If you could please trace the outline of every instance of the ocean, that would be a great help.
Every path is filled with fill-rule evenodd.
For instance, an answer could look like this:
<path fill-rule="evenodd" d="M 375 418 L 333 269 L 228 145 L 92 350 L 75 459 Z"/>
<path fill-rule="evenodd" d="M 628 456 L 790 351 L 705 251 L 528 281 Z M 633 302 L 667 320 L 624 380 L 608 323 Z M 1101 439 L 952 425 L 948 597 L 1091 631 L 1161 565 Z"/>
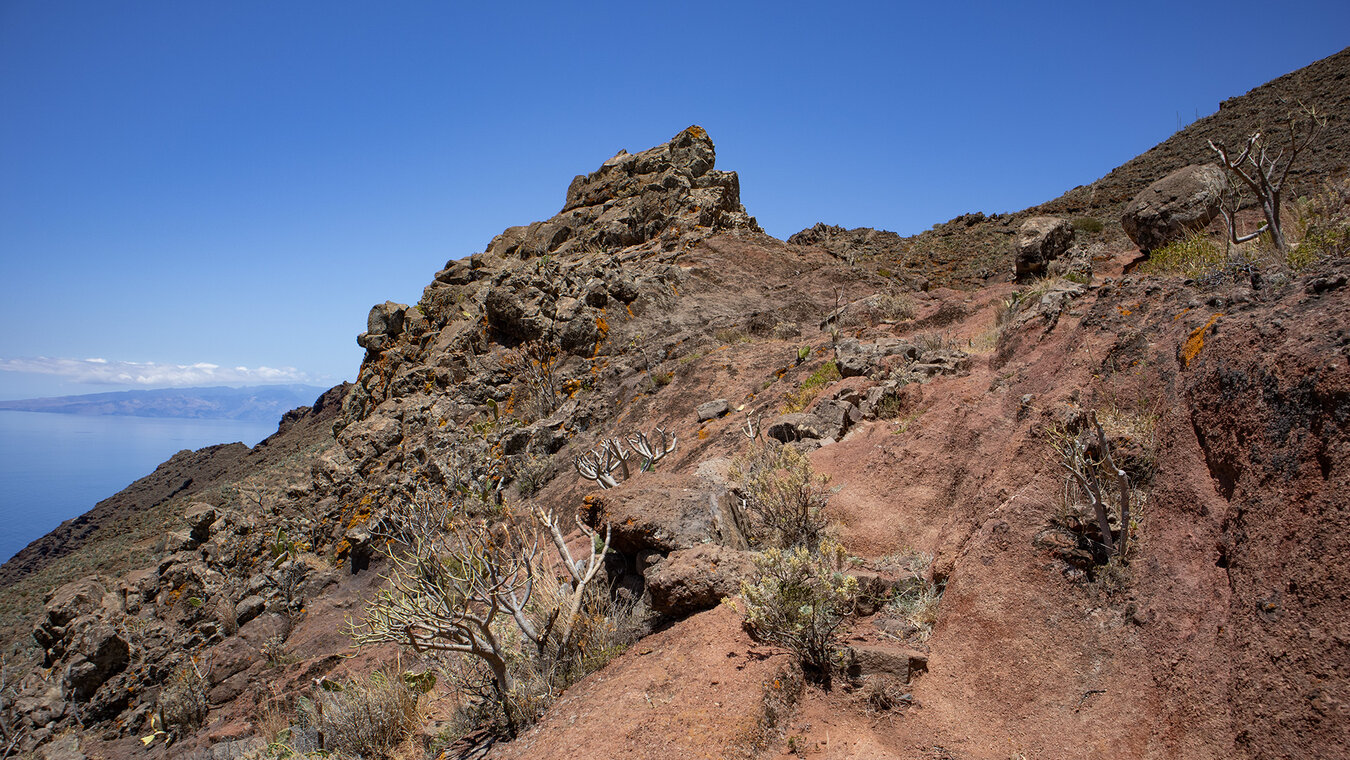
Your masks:
<path fill-rule="evenodd" d="M 237 441 L 252 446 L 277 430 L 277 422 L 155 418 L 123 416 L 89 416 L 0 410 L 0 526 L 0 559 L 7 560 L 33 540 L 49 532 L 63 521 L 79 515 L 136 480 L 147 475 L 178 451 Z"/>

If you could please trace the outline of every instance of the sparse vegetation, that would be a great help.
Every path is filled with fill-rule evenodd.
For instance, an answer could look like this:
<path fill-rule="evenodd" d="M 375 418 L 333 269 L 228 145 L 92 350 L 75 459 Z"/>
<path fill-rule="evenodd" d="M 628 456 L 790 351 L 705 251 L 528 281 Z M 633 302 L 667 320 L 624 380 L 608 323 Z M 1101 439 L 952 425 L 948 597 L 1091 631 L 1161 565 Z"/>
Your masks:
<path fill-rule="evenodd" d="M 419 694 L 399 676 L 377 670 L 365 679 L 349 679 L 343 682 L 324 680 L 309 699 L 302 699 L 299 704 L 300 729 L 307 733 L 307 744 L 327 754 L 360 757 L 387 757 L 421 722 L 418 708 Z"/>
<path fill-rule="evenodd" d="M 1071 225 L 1075 231 L 1092 234 L 1099 233 L 1104 229 L 1104 224 L 1100 219 L 1093 217 L 1078 217 L 1071 220 Z"/>
<path fill-rule="evenodd" d="M 770 442 L 754 441 L 748 450 L 733 461 L 731 475 L 740 481 L 745 507 L 751 519 L 752 540 L 755 544 L 781 549 L 805 546 L 817 546 L 823 537 L 828 523 L 824 511 L 831 494 L 827 487 L 828 478 L 815 472 L 806 456 L 790 446 L 776 445 Z"/>
<path fill-rule="evenodd" d="M 1327 181 L 1319 192 L 1299 199 L 1293 206 L 1297 244 L 1288 253 L 1286 260 L 1292 269 L 1298 270 L 1321 259 L 1344 256 L 1350 253 L 1350 180 L 1343 180 L 1339 183 Z"/>
<path fill-rule="evenodd" d="M 809 679 L 826 685 L 830 683 L 838 647 L 836 632 L 841 624 L 852 614 L 858 587 L 857 578 L 841 573 L 838 567 L 845 553 L 839 544 L 827 539 L 812 548 L 798 546 L 786 550 L 770 548 L 755 558 L 757 576 L 754 582 L 742 582 L 741 589 L 746 623 L 760 639 L 785 647 L 798 656 Z"/>
<path fill-rule="evenodd" d="M 927 641 L 938 618 L 938 609 L 943 590 L 931 580 L 932 555 L 915 551 L 907 551 L 884 559 L 881 564 L 888 569 L 900 575 L 903 581 L 886 606 L 884 614 L 904 622 L 909 634 L 921 642 Z"/>
<path fill-rule="evenodd" d="M 819 394 L 823 387 L 842 378 L 835 361 L 831 360 L 826 362 L 803 381 L 797 391 L 788 393 L 783 409 L 784 413 L 800 412 L 809 406 Z"/>
<path fill-rule="evenodd" d="M 1222 247 L 1204 231 L 1194 233 L 1185 239 L 1176 241 L 1151 252 L 1147 261 L 1141 266 L 1141 270 L 1147 273 L 1175 273 L 1192 278 L 1201 277 L 1223 264 L 1229 258 Z"/>

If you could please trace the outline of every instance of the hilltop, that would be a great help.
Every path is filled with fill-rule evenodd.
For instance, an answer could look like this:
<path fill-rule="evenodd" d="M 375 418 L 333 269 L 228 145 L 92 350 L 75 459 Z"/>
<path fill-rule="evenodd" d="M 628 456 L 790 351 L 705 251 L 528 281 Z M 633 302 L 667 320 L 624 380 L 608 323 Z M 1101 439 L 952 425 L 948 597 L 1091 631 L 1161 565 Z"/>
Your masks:
<path fill-rule="evenodd" d="M 266 757 L 359 740 L 374 753 L 383 715 L 396 757 L 872 757 L 994 759 L 1014 757 L 1339 757 L 1350 740 L 1350 638 L 1344 629 L 1350 546 L 1343 524 L 1350 484 L 1350 262 L 1342 245 L 1314 255 L 1214 261 L 1200 274 L 1147 265 L 1119 228 L 1120 207 L 1152 181 L 1205 156 L 1205 135 L 1238 139 L 1284 98 L 1315 101 L 1331 122 L 1297 181 L 1307 189 L 1342 180 L 1350 50 L 1242 96 L 1101 180 L 1034 209 L 995 218 L 973 213 L 916 237 L 819 225 L 782 241 L 765 234 L 740 200 L 738 175 L 717 167 L 713 140 L 697 126 L 638 154 L 622 151 L 570 183 L 557 216 L 505 230 L 479 252 L 436 271 L 418 304 L 378 303 L 357 341 L 366 351 L 357 380 L 284 417 L 277 434 L 253 449 L 226 447 L 182 455 L 0 569 L 9 646 L 3 729 L 17 747 L 49 757 Z M 541 599 L 495 629 L 510 650 L 511 710 L 494 707 L 492 672 L 390 640 L 353 649 L 347 626 L 373 627 L 367 607 L 409 549 L 439 548 L 418 572 L 525 594 L 525 573 L 492 579 L 536 514 L 553 515 L 558 532 L 543 531 L 527 578 Z M 824 674 L 746 622 L 742 581 L 755 581 L 775 539 L 753 505 L 766 483 L 826 501 L 828 582 L 856 591 Z M 1100 523 L 1066 477 L 1063 451 L 1114 457 L 1134 511 Z M 1098 218 L 1070 233 L 1039 274 L 1013 282 L 1013 242 L 1033 215 Z M 583 571 L 595 572 L 572 617 L 562 612 Z M 1345 192 L 1320 222 L 1346 229 Z M 389 640 L 428 635 L 392 624 Z"/>

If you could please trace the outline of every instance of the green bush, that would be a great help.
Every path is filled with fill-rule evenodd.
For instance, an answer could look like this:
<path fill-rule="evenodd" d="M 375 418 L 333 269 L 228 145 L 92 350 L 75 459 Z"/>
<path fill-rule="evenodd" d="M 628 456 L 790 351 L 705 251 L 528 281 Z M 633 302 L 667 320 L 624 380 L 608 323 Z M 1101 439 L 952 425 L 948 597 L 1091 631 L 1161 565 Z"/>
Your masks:
<path fill-rule="evenodd" d="M 788 413 L 799 412 L 805 409 L 817 397 L 824 386 L 842 378 L 835 361 L 831 360 L 826 362 L 804 381 L 797 391 L 788 393 L 783 412 Z"/>
<path fill-rule="evenodd" d="M 1163 247 L 1152 251 L 1148 259 L 1140 268 L 1145 272 L 1153 274 L 1180 274 L 1187 277 L 1199 278 L 1222 266 L 1226 260 L 1226 254 L 1222 245 L 1203 232 L 1197 232 L 1189 237 L 1169 244 Z"/>
<path fill-rule="evenodd" d="M 1072 220 L 1071 225 L 1074 230 L 1089 233 L 1099 233 L 1104 229 L 1104 225 L 1102 221 L 1093 217 L 1079 217 Z"/>
<path fill-rule="evenodd" d="M 835 561 L 844 554 L 841 546 L 827 539 L 822 541 L 814 551 L 802 546 L 787 550 L 768 549 L 755 558 L 756 574 L 755 582 L 741 582 L 745 621 L 757 638 L 790 649 L 800 660 L 806 675 L 819 683 L 829 683 L 838 649 L 837 629 L 852 614 L 858 591 L 857 579 L 835 570 Z"/>

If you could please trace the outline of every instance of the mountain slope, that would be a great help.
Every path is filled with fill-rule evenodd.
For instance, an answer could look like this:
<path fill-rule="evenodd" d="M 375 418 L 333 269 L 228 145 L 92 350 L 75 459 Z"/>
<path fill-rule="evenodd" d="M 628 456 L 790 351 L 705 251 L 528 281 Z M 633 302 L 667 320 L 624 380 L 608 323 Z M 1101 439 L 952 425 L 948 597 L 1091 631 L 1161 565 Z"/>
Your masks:
<path fill-rule="evenodd" d="M 157 503 L 163 543 L 138 548 L 139 570 L 78 580 L 52 591 L 37 617 L 38 662 L 3 702 L 28 747 L 73 748 L 93 758 L 262 756 L 271 738 L 309 749 L 320 740 L 302 707 L 379 667 L 434 668 L 445 661 L 390 644 L 352 650 L 343 623 L 357 620 L 391 568 L 381 552 L 412 506 L 448 504 L 456 524 L 528 515 L 535 508 L 612 533 L 601 579 L 607 598 L 634 605 L 635 644 L 615 646 L 512 741 L 456 723 L 462 695 L 442 680 L 423 701 L 429 720 L 400 747 L 405 756 L 506 757 L 1055 757 L 1334 758 L 1350 743 L 1350 639 L 1343 634 L 1350 551 L 1342 525 L 1350 479 L 1350 260 L 1199 280 L 1124 271 L 1137 251 L 1106 233 L 1089 275 L 1017 285 L 980 270 L 1011 265 L 1008 253 L 985 244 L 1007 221 L 972 215 L 953 224 L 938 255 L 890 234 L 819 227 L 786 243 L 763 234 L 740 203 L 736 174 L 716 169 L 713 142 L 696 126 L 645 152 L 619 154 L 571 183 L 558 216 L 502 232 L 483 252 L 438 271 L 418 304 L 372 307 L 358 380 L 291 421 L 310 431 L 214 490 Z M 753 639 L 721 597 L 735 592 L 759 539 L 730 462 L 747 447 L 746 428 L 803 453 L 830 482 L 830 528 L 852 555 L 839 565 L 870 591 L 846 627 L 835 688 L 802 687 L 804 673 L 782 649 Z M 1123 562 L 1103 551 L 1104 534 L 1068 487 L 1051 443 L 1059 435 L 1110 448 L 1133 486 L 1133 546 Z M 582 475 L 576 460 L 608 439 L 661 428 L 679 440 L 667 457 L 606 490 Z M 200 726 L 179 722 L 156 735 L 156 712 L 187 678 L 208 707 Z M 916 581 L 930 594 L 933 620 L 913 622 L 892 592 Z M 595 541 L 576 529 L 563 540 L 582 552 Z M 602 610 L 588 619 L 598 626 L 619 624 Z"/>

